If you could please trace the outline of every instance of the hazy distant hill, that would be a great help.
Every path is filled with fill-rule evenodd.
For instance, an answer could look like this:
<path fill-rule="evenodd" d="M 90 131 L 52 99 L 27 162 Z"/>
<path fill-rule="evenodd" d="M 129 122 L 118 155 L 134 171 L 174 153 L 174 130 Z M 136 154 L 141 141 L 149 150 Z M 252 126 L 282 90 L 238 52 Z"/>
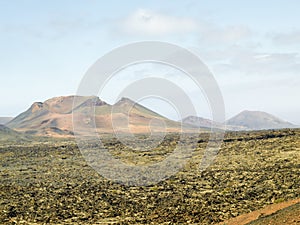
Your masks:
<path fill-rule="evenodd" d="M 13 119 L 13 117 L 0 117 L 0 124 L 4 125 Z"/>
<path fill-rule="evenodd" d="M 74 97 L 77 99 L 77 105 L 73 106 L 80 123 L 89 124 L 91 121 L 84 116 L 87 111 L 91 109 L 91 106 L 95 106 L 95 119 L 98 131 L 108 133 L 115 131 L 120 132 L 124 132 L 143 133 L 150 132 L 149 123 L 154 122 L 154 132 L 161 132 L 165 129 L 163 125 L 164 123 L 167 127 L 167 131 L 180 131 L 181 123 L 170 120 L 156 113 L 145 107 L 134 102 L 127 98 L 123 98 L 114 105 L 107 104 L 107 103 L 94 96 L 82 97 L 84 96 L 65 96 L 52 98 L 44 102 L 36 102 L 26 111 L 20 114 L 7 124 L 8 127 L 16 129 L 18 131 L 26 132 L 31 134 L 53 136 L 69 136 L 73 135 L 72 113 Z M 117 125 L 113 129 L 111 120 Z M 129 120 L 124 120 L 129 116 Z"/>
<path fill-rule="evenodd" d="M 225 125 L 221 123 L 217 122 L 215 122 L 212 120 L 201 117 L 193 116 L 189 116 L 185 118 L 181 121 L 185 124 L 187 124 L 194 127 L 203 128 L 209 128 L 209 129 L 213 128 L 218 129 L 236 130 L 245 130 L 246 128 L 241 126 L 229 125 Z"/>
<path fill-rule="evenodd" d="M 188 124 L 195 127 L 210 128 L 213 124 L 215 128 L 231 130 L 239 131 L 240 130 L 256 130 L 271 129 L 292 128 L 296 128 L 297 126 L 293 124 L 286 121 L 280 119 L 272 115 L 265 112 L 255 111 L 244 111 L 230 119 L 226 121 L 226 125 L 224 128 L 223 124 L 204 118 L 195 116 L 191 116 L 187 117 L 182 120 L 183 123 Z"/>
<path fill-rule="evenodd" d="M 213 127 L 217 129 L 225 129 L 224 125 L 221 123 L 215 122 L 209 119 L 208 119 L 201 117 L 193 116 L 189 116 L 183 119 L 182 118 L 182 123 L 185 124 L 187 124 L 194 127 L 201 128 L 211 128 Z"/>
<path fill-rule="evenodd" d="M 227 124 L 231 126 L 238 126 L 246 128 L 245 129 L 252 130 L 273 129 L 290 128 L 294 128 L 297 126 L 296 125 L 278 118 L 268 113 L 259 111 L 249 111 L 245 110 L 227 121 Z"/>
<path fill-rule="evenodd" d="M 24 140 L 27 138 L 24 135 L 9 128 L 4 125 L 0 125 L 0 141 L 7 141 L 20 140 Z"/>
<path fill-rule="evenodd" d="M 0 135 L 16 135 L 19 133 L 9 128 L 4 125 L 0 125 Z"/>

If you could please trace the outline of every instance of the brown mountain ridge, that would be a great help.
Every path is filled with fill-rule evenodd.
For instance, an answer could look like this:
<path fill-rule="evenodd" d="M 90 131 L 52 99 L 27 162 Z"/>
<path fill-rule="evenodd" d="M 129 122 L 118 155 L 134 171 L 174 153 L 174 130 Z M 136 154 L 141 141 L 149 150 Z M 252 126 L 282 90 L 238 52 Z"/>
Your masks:
<path fill-rule="evenodd" d="M 73 136 L 73 128 L 72 117 L 73 111 L 76 115 L 76 119 L 85 126 L 86 124 L 91 123 L 90 119 L 86 117 L 87 112 L 93 107 L 95 111 L 95 121 L 98 132 L 102 133 L 123 132 L 139 133 L 160 132 L 179 132 L 181 129 L 181 123 L 170 120 L 147 108 L 127 98 L 123 98 L 113 105 L 107 103 L 95 96 L 63 96 L 49 99 L 44 102 L 36 102 L 32 104 L 30 108 L 16 117 L 7 124 L 8 127 L 17 131 L 38 135 L 55 136 Z M 81 132 L 88 134 L 89 130 L 82 129 Z M 76 97 L 75 105 L 73 105 L 74 99 Z M 116 125 L 113 127 L 112 121 Z M 152 126 L 149 126 L 150 122 Z"/>
<path fill-rule="evenodd" d="M 201 127 L 205 132 L 212 127 L 219 129 L 236 130 L 256 130 L 271 129 L 294 128 L 298 126 L 280 119 L 268 113 L 257 111 L 244 111 L 226 121 L 226 127 L 222 124 L 211 120 L 200 117 L 192 116 L 185 118 L 181 121 L 177 122 L 169 119 L 127 98 L 122 98 L 113 105 L 109 104 L 95 96 L 62 96 L 52 98 L 42 102 L 36 102 L 32 104 L 30 108 L 8 122 L 6 126 L 19 132 L 35 135 L 46 136 L 73 136 L 73 120 L 83 127 L 79 131 L 79 135 L 89 135 L 91 127 L 91 123 L 95 122 L 98 133 L 112 133 L 116 132 L 123 133 L 140 133 L 163 132 L 181 132 L 183 128 L 185 132 L 197 132 Z M 94 110 L 95 121 L 89 117 L 90 110 Z"/>

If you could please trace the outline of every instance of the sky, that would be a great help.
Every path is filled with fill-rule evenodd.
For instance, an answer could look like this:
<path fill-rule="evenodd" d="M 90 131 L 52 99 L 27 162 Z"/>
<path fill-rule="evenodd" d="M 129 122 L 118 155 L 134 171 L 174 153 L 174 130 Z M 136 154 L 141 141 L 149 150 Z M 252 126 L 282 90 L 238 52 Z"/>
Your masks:
<path fill-rule="evenodd" d="M 300 13 L 300 0 L 267 0 L 263 1 L 253 0 L 240 1 L 236 0 L 186 1 L 117 1 L 75 0 L 47 0 L 43 1 L 33 0 L 0 0 L 0 116 L 15 116 L 24 111 L 35 101 L 43 101 L 54 96 L 71 95 L 75 94 L 82 78 L 91 65 L 98 59 L 113 49 L 129 43 L 148 40 L 162 41 L 178 45 L 192 51 L 206 64 L 216 80 L 224 98 L 226 117 L 229 118 L 244 110 L 254 110 L 265 111 L 296 124 L 300 124 L 300 106 L 299 102 L 300 92 Z M 127 69 L 117 74 L 100 97 L 109 103 L 115 102 L 116 93 L 139 77 L 151 74 L 168 79 L 182 86 L 195 104 L 198 116 L 211 117 L 209 105 L 205 99 L 205 94 L 193 87 L 184 74 L 171 68 L 146 63 Z M 161 100 L 149 99 L 141 103 L 173 119 L 178 119 L 174 109 Z"/>

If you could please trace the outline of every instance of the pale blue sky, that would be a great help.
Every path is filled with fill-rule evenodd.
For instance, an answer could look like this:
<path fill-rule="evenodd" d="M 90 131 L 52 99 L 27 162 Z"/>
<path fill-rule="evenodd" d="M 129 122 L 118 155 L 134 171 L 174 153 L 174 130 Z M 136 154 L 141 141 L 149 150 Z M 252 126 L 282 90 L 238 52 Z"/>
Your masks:
<path fill-rule="evenodd" d="M 231 1 L 108 1 L 110 2 L 92 0 L 84 1 L 76 1 L 0 0 L 0 74 L 1 78 L 0 99 L 0 116 L 15 116 L 29 107 L 32 102 L 45 100 L 55 96 L 75 94 L 80 80 L 91 64 L 104 54 L 114 48 L 134 41 L 153 40 L 166 41 L 180 45 L 193 51 L 205 62 L 213 73 L 222 91 L 226 106 L 227 118 L 245 109 L 265 111 L 300 125 L 300 106 L 299 102 L 300 92 L 300 56 L 300 0 Z M 108 96 L 104 97 L 107 102 L 113 101 Z M 206 109 L 201 116 L 209 116 Z M 168 114 L 168 110 L 164 110 L 163 114 Z"/>

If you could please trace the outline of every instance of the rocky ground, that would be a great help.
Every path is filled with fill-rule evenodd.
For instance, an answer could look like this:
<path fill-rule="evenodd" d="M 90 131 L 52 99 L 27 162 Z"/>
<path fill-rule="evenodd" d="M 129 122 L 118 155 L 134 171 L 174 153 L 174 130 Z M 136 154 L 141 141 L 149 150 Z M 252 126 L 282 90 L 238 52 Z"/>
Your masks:
<path fill-rule="evenodd" d="M 196 150 L 186 166 L 175 175 L 154 185 L 146 186 L 128 186 L 115 183 L 104 178 L 88 166 L 73 140 L 51 140 L 40 142 L 36 141 L 24 144 L 1 143 L 0 150 L 0 224 L 160 224 L 215 224 L 261 208 L 268 205 L 300 197 L 300 130 L 292 130 L 245 132 L 233 132 L 226 135 L 220 151 L 213 165 L 201 173 L 199 166 L 207 141 L 207 136 L 194 137 L 187 137 L 185 143 L 196 144 Z M 111 154 L 130 164 L 141 165 L 161 160 L 172 151 L 178 140 L 178 135 L 169 135 L 158 148 L 141 152 L 133 151 L 125 147 L 115 139 L 108 137 L 104 141 Z"/>

